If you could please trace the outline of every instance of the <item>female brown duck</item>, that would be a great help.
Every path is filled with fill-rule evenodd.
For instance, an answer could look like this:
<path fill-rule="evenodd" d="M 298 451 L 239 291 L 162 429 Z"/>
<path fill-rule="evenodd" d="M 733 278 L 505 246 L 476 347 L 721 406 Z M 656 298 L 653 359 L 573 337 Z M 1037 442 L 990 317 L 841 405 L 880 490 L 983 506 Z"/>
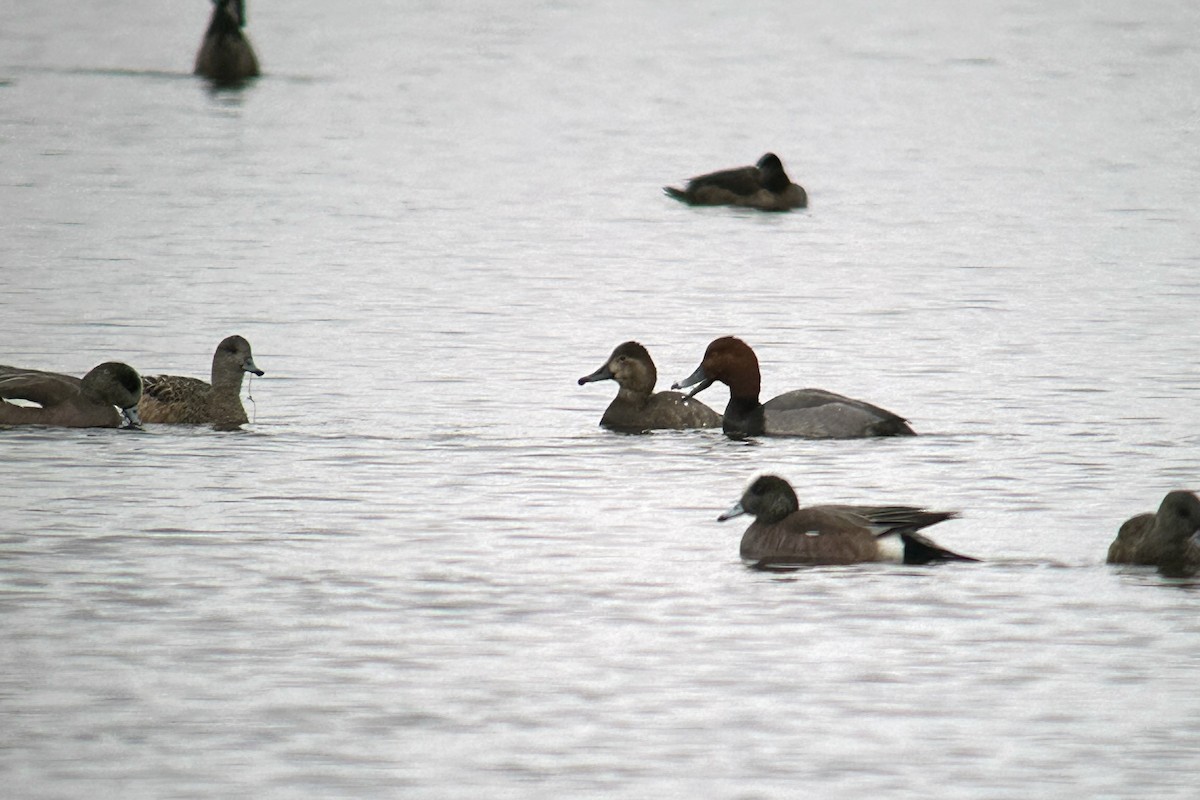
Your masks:
<path fill-rule="evenodd" d="M 618 394 L 607 408 L 600 422 L 601 426 L 621 432 L 635 433 L 658 429 L 714 428 L 721 426 L 721 416 L 704 404 L 675 391 L 653 392 L 657 377 L 656 368 L 647 350 L 637 342 L 627 341 L 617 347 L 601 367 L 589 375 L 579 378 L 579 385 L 602 380 L 615 380 L 619 386 Z"/>
<path fill-rule="evenodd" d="M 254 363 L 249 343 L 245 338 L 235 335 L 223 339 L 214 352 L 211 371 L 211 384 L 195 378 L 171 375 L 157 375 L 144 378 L 144 392 L 138 408 L 143 422 L 177 424 L 212 424 L 221 429 L 235 428 L 249 421 L 239 397 L 245 372 L 260 376 L 264 374 Z"/>

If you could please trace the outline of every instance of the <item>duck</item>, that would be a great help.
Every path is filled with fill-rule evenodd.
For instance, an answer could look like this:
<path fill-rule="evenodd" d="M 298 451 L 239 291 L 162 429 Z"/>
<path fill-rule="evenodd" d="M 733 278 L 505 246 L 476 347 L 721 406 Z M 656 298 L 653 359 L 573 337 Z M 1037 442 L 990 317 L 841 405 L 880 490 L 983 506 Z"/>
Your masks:
<path fill-rule="evenodd" d="M 727 205 L 748 207 L 766 211 L 783 211 L 807 207 L 807 195 L 804 189 L 790 180 L 779 157 L 769 151 L 761 157 L 755 165 L 718 171 L 691 178 L 683 189 L 667 186 L 663 191 L 670 197 L 690 205 Z"/>
<path fill-rule="evenodd" d="M 194 74 L 208 79 L 217 84 L 233 85 L 258 76 L 260 72 L 258 61 L 251 43 L 242 31 L 246 23 L 245 0 L 213 0 L 214 6 L 207 29 L 195 59 Z"/>
<path fill-rule="evenodd" d="M 1120 527 L 1116 537 L 1109 547 L 1106 559 L 1109 564 L 1130 564 L 1156 566 L 1164 574 L 1174 576 L 1193 576 L 1200 570 L 1200 500 L 1194 492 L 1176 489 L 1165 496 L 1156 513 L 1143 513 L 1126 520 Z"/>
<path fill-rule="evenodd" d="M 213 355 L 210 384 L 195 378 L 171 375 L 157 375 L 144 378 L 144 389 L 138 408 L 142 422 L 172 424 L 212 424 L 221 429 L 234 429 L 249 421 L 239 397 L 245 372 L 260 376 L 265 374 L 254 362 L 249 342 L 241 335 L 231 335 L 220 342 Z"/>
<path fill-rule="evenodd" d="M 82 379 L 66 374 L 5 366 L 0 366 L 0 425 L 37 425 L 67 427 L 96 427 L 115 428 L 123 426 L 136 429 L 141 427 L 137 406 L 143 392 L 142 380 L 137 371 L 123 362 L 105 362 L 94 367 Z M 13 404 L 5 400 L 19 400 L 37 403 L 37 407 Z"/>
<path fill-rule="evenodd" d="M 657 376 L 655 365 L 646 348 L 636 341 L 626 341 L 616 347 L 602 366 L 592 373 L 578 379 L 579 385 L 606 380 L 615 380 L 619 387 L 618 393 L 606 410 L 600 422 L 601 427 L 620 432 L 637 433 L 660 429 L 691 429 L 720 427 L 722 423 L 721 415 L 702 403 L 675 391 L 654 392 Z"/>
<path fill-rule="evenodd" d="M 708 346 L 699 367 L 687 378 L 672 385 L 672 390 L 696 386 L 687 396 L 691 397 L 719 381 L 729 386 L 730 397 L 723 416 L 723 430 L 728 436 L 740 438 L 751 436 L 793 436 L 818 439 L 837 439 L 915 435 L 907 420 L 894 413 L 868 403 L 824 390 L 811 388 L 791 391 L 763 403 L 759 401 L 761 378 L 757 357 L 751 347 L 739 338 L 727 336 L 713 340 Z"/>
<path fill-rule="evenodd" d="M 716 519 L 723 522 L 747 513 L 755 518 L 743 535 L 739 553 L 744 561 L 760 565 L 836 565 L 888 561 L 907 564 L 924 564 L 946 561 L 978 561 L 939 546 L 917 531 L 958 516 L 957 512 L 928 510 L 910 506 L 817 505 L 801 508 L 794 490 L 787 480 L 777 475 L 765 474 L 753 478 L 739 500 Z"/>

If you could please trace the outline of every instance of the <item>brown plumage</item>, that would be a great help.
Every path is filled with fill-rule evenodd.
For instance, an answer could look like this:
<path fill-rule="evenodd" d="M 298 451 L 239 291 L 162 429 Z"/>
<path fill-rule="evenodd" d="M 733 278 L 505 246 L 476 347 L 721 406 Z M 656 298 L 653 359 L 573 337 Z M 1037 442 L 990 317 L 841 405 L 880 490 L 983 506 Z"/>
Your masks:
<path fill-rule="evenodd" d="M 217 347 L 212 360 L 211 384 L 195 378 L 170 375 L 149 376 L 144 379 L 144 390 L 138 410 L 144 422 L 174 424 L 213 424 L 219 428 L 236 428 L 248 421 L 240 396 L 244 373 L 248 372 L 260 376 L 264 374 L 254 363 L 249 342 L 237 335 L 225 338 Z"/>
<path fill-rule="evenodd" d="M 82 378 L 57 373 L 0 366 L 0 425 L 40 425 L 70 427 L 120 427 L 124 418 L 130 427 L 139 427 L 137 408 L 143 390 L 141 378 L 134 369 L 120 362 L 106 362 L 95 367 Z M 37 403 L 39 407 L 21 406 L 2 400 L 20 400 Z"/>
<path fill-rule="evenodd" d="M 1163 574 L 1185 576 L 1200 573 L 1200 547 L 1195 539 L 1200 532 L 1200 500 L 1194 492 L 1179 490 L 1167 493 L 1157 512 L 1140 514 L 1122 524 L 1115 539 L 1110 545 L 1107 556 L 1107 563 L 1134 564 L 1156 566 Z"/>
<path fill-rule="evenodd" d="M 218 84 L 236 84 L 259 75 L 259 65 L 253 48 L 242 30 L 246 22 L 244 0 L 213 0 L 214 6 L 208 27 L 196 56 L 194 74 L 205 77 Z"/>
<path fill-rule="evenodd" d="M 778 156 L 767 152 L 755 165 L 719 171 L 691 178 L 684 189 L 664 186 L 664 191 L 668 196 L 690 205 L 730 205 L 754 208 L 766 211 L 781 211 L 807 207 L 806 191 L 788 177 Z"/>
<path fill-rule="evenodd" d="M 658 429 L 714 428 L 721 426 L 721 416 L 704 404 L 675 391 L 653 392 L 657 377 L 656 368 L 647 350 L 638 342 L 628 341 L 618 346 L 600 368 L 578 380 L 579 385 L 602 380 L 615 380 L 619 386 L 618 393 L 604 413 L 600 425 L 615 431 L 635 433 Z"/>
<path fill-rule="evenodd" d="M 773 475 L 764 475 L 752 480 L 739 502 L 718 518 L 720 522 L 745 513 L 756 519 L 746 530 L 741 541 L 740 552 L 743 559 L 760 564 L 831 565 L 878 561 L 896 561 L 912 564 L 951 560 L 968 561 L 976 560 L 939 547 L 919 533 L 920 529 L 957 516 L 955 512 L 930 511 L 910 506 L 870 506 L 828 505 L 800 508 L 795 492 L 785 479 Z"/>

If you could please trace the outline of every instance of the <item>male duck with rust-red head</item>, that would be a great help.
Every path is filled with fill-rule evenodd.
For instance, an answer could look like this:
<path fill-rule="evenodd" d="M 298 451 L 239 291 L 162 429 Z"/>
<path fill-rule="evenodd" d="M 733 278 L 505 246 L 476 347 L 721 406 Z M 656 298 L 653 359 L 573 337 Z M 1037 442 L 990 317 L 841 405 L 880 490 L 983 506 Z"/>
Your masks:
<path fill-rule="evenodd" d="M 732 336 L 718 338 L 710 343 L 699 366 L 691 375 L 671 388 L 678 389 L 696 386 L 687 396 L 693 396 L 719 380 L 729 386 L 730 396 L 723 418 L 723 428 L 726 434 L 737 437 L 765 435 L 836 439 L 915 435 L 903 417 L 869 403 L 824 390 L 811 388 L 790 391 L 763 403 L 759 399 L 761 379 L 757 356 L 745 342 Z"/>

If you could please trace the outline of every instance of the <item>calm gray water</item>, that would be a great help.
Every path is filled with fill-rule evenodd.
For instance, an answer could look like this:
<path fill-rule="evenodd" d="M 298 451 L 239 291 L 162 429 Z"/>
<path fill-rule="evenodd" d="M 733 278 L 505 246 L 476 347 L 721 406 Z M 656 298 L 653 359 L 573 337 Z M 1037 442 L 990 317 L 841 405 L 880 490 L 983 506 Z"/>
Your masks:
<path fill-rule="evenodd" d="M 12 798 L 443 797 L 1193 798 L 1200 763 L 1200 598 L 1196 586 L 1102 563 L 1118 524 L 1176 488 L 1197 488 L 1200 264 L 1200 7 L 1194 3 L 909 2 L 393 3 L 250 0 L 249 29 L 267 75 L 241 92 L 213 94 L 187 74 L 210 7 L 207 2 L 1 2 L 0 50 L 0 362 L 81 374 L 101 360 L 124 359 L 144 373 L 206 374 L 214 345 L 231 332 L 246 335 L 266 376 L 249 385 L 251 423 L 242 434 L 152 426 L 146 431 L 0 430 L 0 780 Z M 814 385 L 872 400 L 908 416 L 923 436 L 900 441 L 731 443 L 715 431 L 620 437 L 596 427 L 614 386 L 574 384 L 625 338 L 648 345 L 665 386 L 691 372 L 712 337 L 737 333 L 758 350 L 767 395 Z M 746 570 L 736 556 L 743 521 L 714 521 L 757 470 L 780 471 L 808 502 L 916 503 L 964 512 L 931 533 L 986 563 L 925 568 L 866 566 L 771 574 Z M 677 206 L 659 187 L 713 169 L 748 163 L 774 149 L 812 198 L 810 211 L 776 215 Z"/>

